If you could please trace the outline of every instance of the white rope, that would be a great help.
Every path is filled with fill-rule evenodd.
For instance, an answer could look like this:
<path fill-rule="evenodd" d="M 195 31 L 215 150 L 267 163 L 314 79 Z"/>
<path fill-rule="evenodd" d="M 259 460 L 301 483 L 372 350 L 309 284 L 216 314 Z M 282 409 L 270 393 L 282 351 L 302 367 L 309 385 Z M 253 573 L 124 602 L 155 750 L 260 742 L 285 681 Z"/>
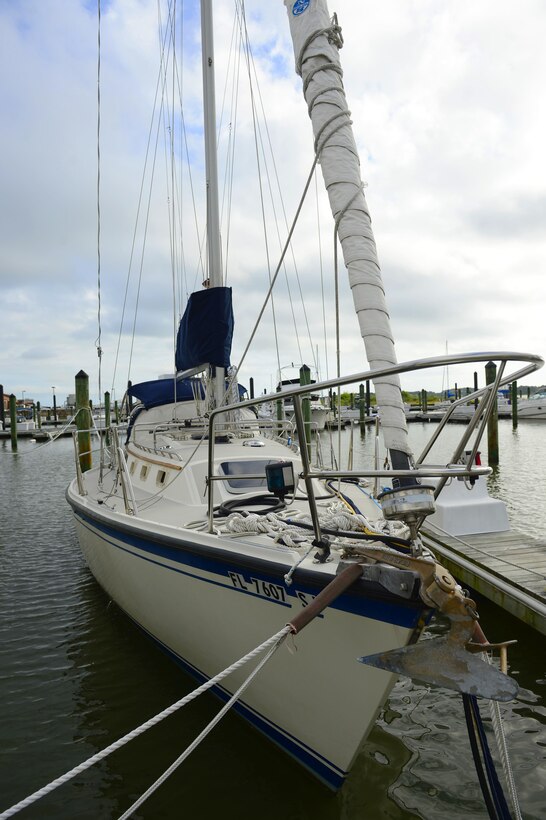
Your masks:
<path fill-rule="evenodd" d="M 259 672 L 280 646 L 282 642 L 292 630 L 290 626 L 287 626 L 277 634 L 277 641 L 239 688 L 232 696 L 220 711 L 191 744 L 146 791 L 118 820 L 127 820 L 139 806 L 143 804 L 148 797 L 157 790 L 176 769 L 194 750 L 212 730 L 237 700 Z"/>
<path fill-rule="evenodd" d="M 509 756 L 505 733 L 498 701 L 490 700 L 489 704 L 492 723 L 498 750 L 512 806 L 514 812 L 515 820 L 522 820 L 522 816 L 511 763 Z M 491 659 L 488 653 L 484 653 L 488 664 L 492 663 Z"/>
<path fill-rule="evenodd" d="M 220 531 L 224 534 L 243 534 L 247 533 L 264 534 L 271 537 L 276 542 L 294 549 L 300 549 L 309 544 L 309 535 L 302 533 L 302 528 L 298 527 L 298 522 L 308 526 L 313 523 L 309 514 L 296 511 L 285 511 L 281 513 L 269 513 L 265 515 L 253 514 L 244 515 L 238 512 L 231 513 L 221 524 Z M 407 526 L 399 522 L 388 522 L 383 519 L 371 521 L 364 515 L 350 512 L 342 501 L 334 501 L 321 506 L 321 513 L 319 517 L 319 523 L 322 528 L 334 530 L 358 532 L 364 531 L 370 534 L 387 535 L 394 537 L 405 538 L 408 534 Z"/>
<path fill-rule="evenodd" d="M 290 626 L 286 626 L 239 660 L 215 676 L 187 695 L 141 725 L 90 758 L 6 810 L 0 814 L 0 820 L 6 820 L 32 804 L 102 760 L 161 721 L 192 701 L 261 653 L 281 641 L 291 630 Z"/>

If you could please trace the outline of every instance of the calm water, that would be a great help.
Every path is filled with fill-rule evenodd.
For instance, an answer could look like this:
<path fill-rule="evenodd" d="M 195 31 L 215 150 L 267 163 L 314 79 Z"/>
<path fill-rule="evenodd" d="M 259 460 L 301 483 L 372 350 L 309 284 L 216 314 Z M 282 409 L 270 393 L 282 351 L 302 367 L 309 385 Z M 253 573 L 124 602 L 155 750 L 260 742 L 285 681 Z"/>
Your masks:
<path fill-rule="evenodd" d="M 74 766 L 190 691 L 194 685 L 107 600 L 86 569 L 78 548 L 64 491 L 73 471 L 71 440 L 60 440 L 43 449 L 21 442 L 18 456 L 13 457 L 7 442 L 0 445 L 0 810 L 7 807 Z M 229 714 L 192 756 L 134 816 L 144 818 L 265 818 L 337 820 L 487 818 L 469 750 L 460 697 L 405 681 L 398 682 L 340 795 L 331 794 L 235 716 Z M 21 814 L 22 818 L 116 818 L 171 763 L 214 715 L 218 706 L 213 696 L 206 696 Z M 519 642 L 510 654 L 511 671 L 523 689 L 518 701 L 501 706 L 524 819 L 546 818 L 546 640 L 491 605 L 480 600 L 481 620 L 489 639 L 517 638 Z M 540 536 L 546 535 L 546 425 L 525 423 L 514 434 L 509 421 L 500 423 L 501 469 L 489 480 L 496 495 L 508 503 L 512 524 Z M 354 434 L 355 459 L 371 448 L 371 435 L 364 441 Z M 417 451 L 428 427 L 415 423 L 410 430 Z M 433 624 L 431 632 L 443 633 L 444 624 Z"/>

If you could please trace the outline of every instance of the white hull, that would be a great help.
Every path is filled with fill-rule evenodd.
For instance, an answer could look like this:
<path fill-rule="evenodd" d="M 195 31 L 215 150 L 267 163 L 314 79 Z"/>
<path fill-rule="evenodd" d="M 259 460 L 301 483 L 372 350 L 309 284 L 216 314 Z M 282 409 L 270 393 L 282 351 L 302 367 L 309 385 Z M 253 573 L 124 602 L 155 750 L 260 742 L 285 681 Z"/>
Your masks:
<path fill-rule="evenodd" d="M 231 540 L 157 523 L 153 526 L 127 514 L 114 513 L 79 495 L 75 481 L 68 490 L 68 499 L 75 512 L 79 540 L 90 569 L 103 588 L 126 613 L 199 680 L 210 678 L 279 630 L 306 605 L 336 573 L 331 564 L 316 565 L 308 561 L 308 569 L 296 571 L 291 587 L 282 578 L 294 561 L 294 551 L 256 544 L 258 538 Z M 296 637 L 297 652 L 291 653 L 283 645 L 236 706 L 240 713 L 333 789 L 340 787 L 396 678 L 386 672 L 357 663 L 358 657 L 402 646 L 418 636 L 423 606 L 418 600 L 402 600 L 377 589 L 375 595 L 346 593 Z M 246 667 L 216 691 L 226 700 L 250 672 Z M 87 484 L 94 472 L 85 475 Z"/>
<path fill-rule="evenodd" d="M 27 420 L 25 421 L 17 421 L 16 427 L 18 432 L 27 432 L 32 431 L 36 429 L 36 423 L 32 420 Z M 11 422 L 9 418 L 6 418 L 5 422 L 6 428 L 11 428 Z"/>
<path fill-rule="evenodd" d="M 518 419 L 546 420 L 546 398 L 543 399 L 530 399 L 526 401 L 518 401 Z"/>

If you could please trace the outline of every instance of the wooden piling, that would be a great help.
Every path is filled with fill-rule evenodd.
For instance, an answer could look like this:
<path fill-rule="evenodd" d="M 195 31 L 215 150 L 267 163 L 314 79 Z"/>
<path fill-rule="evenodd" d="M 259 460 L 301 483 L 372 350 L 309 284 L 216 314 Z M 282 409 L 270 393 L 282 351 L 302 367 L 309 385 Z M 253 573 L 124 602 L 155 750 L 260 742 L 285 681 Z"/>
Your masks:
<path fill-rule="evenodd" d="M 478 388 L 478 373 L 474 371 L 473 377 L 474 375 L 474 390 L 475 392 Z M 474 404 L 475 410 L 478 406 L 479 400 L 477 397 L 474 401 Z"/>
<path fill-rule="evenodd" d="M 116 425 L 118 425 L 120 420 L 120 418 L 118 400 L 116 399 L 114 403 L 114 413 Z"/>
<path fill-rule="evenodd" d="M 4 390 L 3 385 L 0 384 L 0 430 L 4 431 L 6 427 L 5 422 L 5 418 L 4 395 Z"/>
<path fill-rule="evenodd" d="M 311 413 L 310 398 L 306 396 L 302 400 L 302 412 L 303 416 L 307 449 L 310 459 L 311 457 Z M 311 372 L 309 367 L 304 364 L 299 370 L 300 386 L 311 385 Z M 304 446 L 302 442 L 300 446 Z"/>
<path fill-rule="evenodd" d="M 493 408 L 488 423 L 488 460 L 489 466 L 498 466 L 499 462 L 498 416 L 497 396 L 495 395 L 493 401 Z M 490 384 L 494 382 L 496 378 L 497 368 L 496 364 L 490 360 L 485 367 L 485 372 L 486 384 Z"/>
<path fill-rule="evenodd" d="M 105 424 L 106 428 L 110 427 L 111 423 L 111 403 L 110 392 L 106 391 L 104 395 Z"/>
<path fill-rule="evenodd" d="M 111 412 L 111 405 L 110 392 L 106 391 L 104 395 L 104 406 L 105 416 L 104 425 L 106 432 L 106 444 L 109 445 L 110 443 Z"/>
<path fill-rule="evenodd" d="M 365 433 L 365 420 L 366 414 L 365 395 L 365 391 L 364 384 L 359 384 L 359 420 L 361 433 Z"/>
<path fill-rule="evenodd" d="M 280 423 L 284 418 L 284 409 L 283 400 L 279 399 L 276 403 L 276 407 L 277 419 Z M 277 388 L 277 392 L 281 394 L 281 384 Z"/>
<path fill-rule="evenodd" d="M 76 412 L 76 424 L 78 431 L 78 450 L 80 466 L 82 472 L 89 470 L 92 466 L 90 429 L 91 425 L 91 417 L 89 399 L 89 376 L 82 370 L 75 376 Z"/>
<path fill-rule="evenodd" d="M 249 383 L 249 389 L 250 399 L 254 399 L 255 398 L 254 391 L 254 379 L 250 376 Z"/>
<path fill-rule="evenodd" d="M 38 429 L 41 429 L 42 425 L 41 410 L 41 403 L 37 400 L 36 407 L 36 415 L 37 425 Z"/>
<path fill-rule="evenodd" d="M 512 423 L 513 429 L 516 429 L 518 425 L 518 395 L 517 382 L 515 381 L 511 383 L 511 395 L 512 417 Z"/>
<path fill-rule="evenodd" d="M 370 380 L 366 380 L 366 415 L 369 416 L 371 412 L 371 399 L 370 384 Z"/>
<path fill-rule="evenodd" d="M 13 451 L 17 451 L 18 446 L 17 437 L 17 420 L 16 401 L 16 397 L 14 394 L 10 394 L 9 400 L 10 420 L 10 427 L 11 447 Z"/>

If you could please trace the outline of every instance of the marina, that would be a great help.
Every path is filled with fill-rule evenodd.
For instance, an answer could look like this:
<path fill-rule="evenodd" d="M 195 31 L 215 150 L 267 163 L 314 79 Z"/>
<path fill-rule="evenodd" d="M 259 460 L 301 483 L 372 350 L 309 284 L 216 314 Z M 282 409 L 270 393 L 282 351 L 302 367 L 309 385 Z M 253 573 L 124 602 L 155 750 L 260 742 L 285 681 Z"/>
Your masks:
<path fill-rule="evenodd" d="M 486 325 L 470 335 L 474 305 L 466 305 L 451 355 L 431 356 L 427 327 L 440 307 L 429 278 L 414 271 L 405 288 L 391 287 L 392 257 L 382 273 L 359 156 L 372 168 L 391 130 L 379 114 L 353 120 L 351 86 L 342 67 L 343 28 L 324 0 L 285 0 L 284 58 L 277 64 L 264 8 L 248 27 L 245 4 L 235 0 L 230 33 L 223 3 L 156 4 L 157 39 L 137 37 L 135 98 L 152 118 L 131 135 L 143 158 L 140 191 L 120 188 L 121 168 L 109 117 L 126 102 L 110 73 L 118 58 L 109 36 L 119 21 L 116 1 L 88 18 L 96 23 L 96 290 L 85 293 L 95 319 L 81 322 L 98 360 L 95 375 L 81 366 L 58 409 L 58 376 L 43 411 L 31 384 L 1 396 L 0 491 L 6 516 L 0 534 L 0 700 L 7 737 L 0 751 L 0 820 L 27 813 L 29 817 L 246 817 L 444 819 L 539 820 L 546 801 L 546 714 L 543 707 L 546 628 L 546 514 L 539 498 L 546 481 L 543 388 L 521 401 L 522 388 L 545 364 L 539 353 L 480 344 Z M 281 185 L 266 113 L 278 92 L 294 108 L 286 121 L 303 123 L 291 97 L 306 117 L 308 156 Z M 277 379 L 257 397 L 247 373 L 264 360 L 276 361 Z M 408 325 L 403 360 L 389 309 L 394 303 Z M 411 393 L 403 387 L 441 379 L 446 391 Z M 112 288 L 122 256 L 129 260 L 124 294 Z M 380 79 L 372 63 L 354 82 L 363 90 Z M 268 76 L 254 69 L 255 37 L 266 59 Z M 322 223 L 334 241 L 325 256 Z M 360 9 L 354 6 L 345 29 L 359 22 Z M 299 250 L 306 249 L 305 277 L 300 278 Z M 114 314 L 121 317 L 116 348 Z M 104 393 L 105 366 L 113 382 Z"/>
<path fill-rule="evenodd" d="M 48 782 L 193 689 L 194 683 L 142 634 L 98 588 L 83 561 L 62 493 L 73 471 L 73 443 L 64 439 L 44 447 L 22 442 L 17 456 L 11 455 L 8 442 L 0 443 L 0 495 L 5 502 L 2 532 L 0 536 L 3 591 L 0 600 L 0 694 L 3 742 L 0 751 L 0 811 Z M 447 815 L 483 820 L 487 818 L 473 769 L 459 696 L 449 693 L 401 677 L 388 698 L 343 790 L 336 796 L 320 785 L 233 714 L 228 714 L 205 743 L 152 798 L 140 817 L 178 818 L 180 809 L 194 817 L 273 818 L 285 813 L 295 820 L 361 820 L 362 816 L 400 820 L 441 820 Z M 20 816 L 66 820 L 117 817 L 153 774 L 162 772 L 218 710 L 216 698 L 207 695 Z M 479 609 L 489 637 L 517 639 L 509 654 L 510 670 L 522 687 L 518 700 L 501 706 L 510 755 L 525 820 L 542 820 L 546 793 L 545 637 L 479 596 Z M 501 464 L 489 481 L 495 494 L 508 502 L 512 527 L 527 530 L 530 519 L 537 538 L 546 530 L 543 507 L 537 518 L 529 486 L 545 486 L 546 443 L 538 425 L 522 424 L 514 434 L 509 421 L 500 423 Z M 373 447 L 373 436 L 355 439 L 355 458 L 364 458 Z M 432 638 L 445 633 L 445 624 L 433 621 L 428 630 Z M 426 431 L 412 424 L 417 448 Z M 350 430 L 343 435 L 345 452 L 349 445 Z M 533 456 L 533 469 L 520 470 Z M 43 516 L 44 505 L 51 508 L 51 514 Z M 216 788 L 209 788 L 212 772 Z"/>

